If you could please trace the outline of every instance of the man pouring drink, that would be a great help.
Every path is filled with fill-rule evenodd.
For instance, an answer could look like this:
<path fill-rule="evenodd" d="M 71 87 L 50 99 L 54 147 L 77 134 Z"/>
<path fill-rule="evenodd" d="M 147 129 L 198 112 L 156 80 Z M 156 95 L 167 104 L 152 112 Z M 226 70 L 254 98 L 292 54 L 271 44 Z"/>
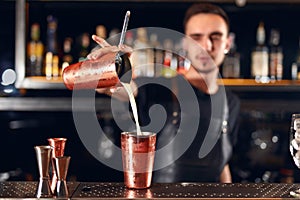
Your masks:
<path fill-rule="evenodd" d="M 227 15 L 220 7 L 205 3 L 199 3 L 191 6 L 187 11 L 183 22 L 185 35 L 183 45 L 191 65 L 185 73 L 171 78 L 158 77 L 154 78 L 146 78 L 138 77 L 130 82 L 130 87 L 137 101 L 138 116 L 135 121 L 141 124 L 142 131 L 156 132 L 156 143 L 155 166 L 161 167 L 154 167 L 153 182 L 217 182 L 228 183 L 232 181 L 229 163 L 238 130 L 239 100 L 234 94 L 226 90 L 218 82 L 219 69 L 230 46 L 229 31 L 229 20 Z M 91 38 L 103 47 L 88 54 L 88 59 L 95 60 L 100 58 L 111 52 L 122 52 L 130 54 L 134 50 L 124 45 L 112 46 L 103 39 L 95 35 Z M 106 93 L 115 98 L 128 101 L 128 96 L 123 86 L 118 88 L 113 91 L 109 88 L 96 89 L 101 93 Z M 161 130 L 143 130 L 151 127 L 151 123 L 162 125 Z M 132 66 L 133 69 L 139 66 Z"/>

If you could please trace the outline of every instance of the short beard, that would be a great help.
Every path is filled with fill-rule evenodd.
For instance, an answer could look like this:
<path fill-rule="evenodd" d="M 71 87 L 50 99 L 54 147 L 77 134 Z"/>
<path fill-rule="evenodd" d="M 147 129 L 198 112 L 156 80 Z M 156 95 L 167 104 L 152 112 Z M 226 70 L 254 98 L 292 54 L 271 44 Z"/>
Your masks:
<path fill-rule="evenodd" d="M 199 69 L 195 67 L 192 65 L 190 66 L 193 67 L 198 73 L 207 74 L 211 73 L 212 72 L 217 68 L 219 68 L 215 65 L 214 67 L 207 69 Z M 204 67 L 206 65 L 205 63 Z"/>

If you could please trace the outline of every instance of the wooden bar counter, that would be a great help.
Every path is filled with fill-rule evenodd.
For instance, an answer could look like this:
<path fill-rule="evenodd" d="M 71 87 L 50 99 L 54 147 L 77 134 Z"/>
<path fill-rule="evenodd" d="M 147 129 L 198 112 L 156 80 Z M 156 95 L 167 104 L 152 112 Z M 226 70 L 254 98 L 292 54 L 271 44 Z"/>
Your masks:
<path fill-rule="evenodd" d="M 290 195 L 290 192 L 300 188 L 299 184 L 267 183 L 236 183 L 230 184 L 208 183 L 185 183 L 163 184 L 154 183 L 149 189 L 135 190 L 128 189 L 121 183 L 108 183 L 86 182 L 68 182 L 68 186 L 70 195 L 68 199 L 94 199 L 92 200 L 101 199 L 162 199 L 166 200 L 171 199 L 245 199 L 293 199 L 294 197 Z M 37 182 L 0 182 L 0 199 L 36 199 L 35 194 Z"/>

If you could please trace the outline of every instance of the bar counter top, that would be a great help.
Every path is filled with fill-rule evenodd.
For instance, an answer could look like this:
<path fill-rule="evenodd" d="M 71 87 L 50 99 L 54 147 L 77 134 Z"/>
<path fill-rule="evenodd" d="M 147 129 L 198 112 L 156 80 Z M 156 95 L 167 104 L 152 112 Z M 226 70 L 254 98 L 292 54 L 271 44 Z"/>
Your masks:
<path fill-rule="evenodd" d="M 249 199 L 291 199 L 295 198 L 289 193 L 299 188 L 300 188 L 300 184 L 267 183 L 234 183 L 230 184 L 212 183 L 175 183 L 173 184 L 155 183 L 148 189 L 132 190 L 125 187 L 123 183 L 73 182 L 68 182 L 68 186 L 70 195 L 67 199 L 91 199 L 95 200 L 99 199 L 165 199 L 163 200 L 172 199 Z M 37 186 L 37 182 L 0 182 L 0 199 L 36 199 L 35 194 Z"/>

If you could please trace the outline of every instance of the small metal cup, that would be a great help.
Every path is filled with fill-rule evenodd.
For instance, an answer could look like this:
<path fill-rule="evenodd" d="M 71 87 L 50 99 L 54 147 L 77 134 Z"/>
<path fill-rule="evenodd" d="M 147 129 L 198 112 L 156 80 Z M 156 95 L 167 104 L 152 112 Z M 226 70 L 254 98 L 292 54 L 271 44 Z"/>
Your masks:
<path fill-rule="evenodd" d="M 52 150 L 53 148 L 50 146 L 35 146 L 34 148 L 36 152 L 37 161 L 38 165 L 39 175 L 40 176 L 39 179 L 38 187 L 36 192 L 36 196 L 37 198 L 52 197 L 52 192 L 50 186 L 49 168 Z"/>
<path fill-rule="evenodd" d="M 64 155 L 65 146 L 67 139 L 65 138 L 48 138 L 49 145 L 53 147 L 54 148 L 52 153 L 52 157 L 60 157 Z"/>
<path fill-rule="evenodd" d="M 67 140 L 66 138 L 48 138 L 49 145 L 53 147 L 52 156 L 53 157 L 51 158 L 60 157 L 64 156 L 65 145 Z M 52 158 L 52 173 L 51 188 L 51 189 L 53 193 L 56 186 L 57 180 L 57 176 L 55 172 L 53 160 Z"/>
<path fill-rule="evenodd" d="M 68 191 L 66 179 L 69 165 L 71 157 L 69 156 L 65 156 L 61 157 L 57 157 L 53 158 L 53 160 L 55 171 L 57 176 L 57 180 L 55 190 L 54 188 L 54 193 L 56 197 L 68 197 L 69 193 Z"/>

